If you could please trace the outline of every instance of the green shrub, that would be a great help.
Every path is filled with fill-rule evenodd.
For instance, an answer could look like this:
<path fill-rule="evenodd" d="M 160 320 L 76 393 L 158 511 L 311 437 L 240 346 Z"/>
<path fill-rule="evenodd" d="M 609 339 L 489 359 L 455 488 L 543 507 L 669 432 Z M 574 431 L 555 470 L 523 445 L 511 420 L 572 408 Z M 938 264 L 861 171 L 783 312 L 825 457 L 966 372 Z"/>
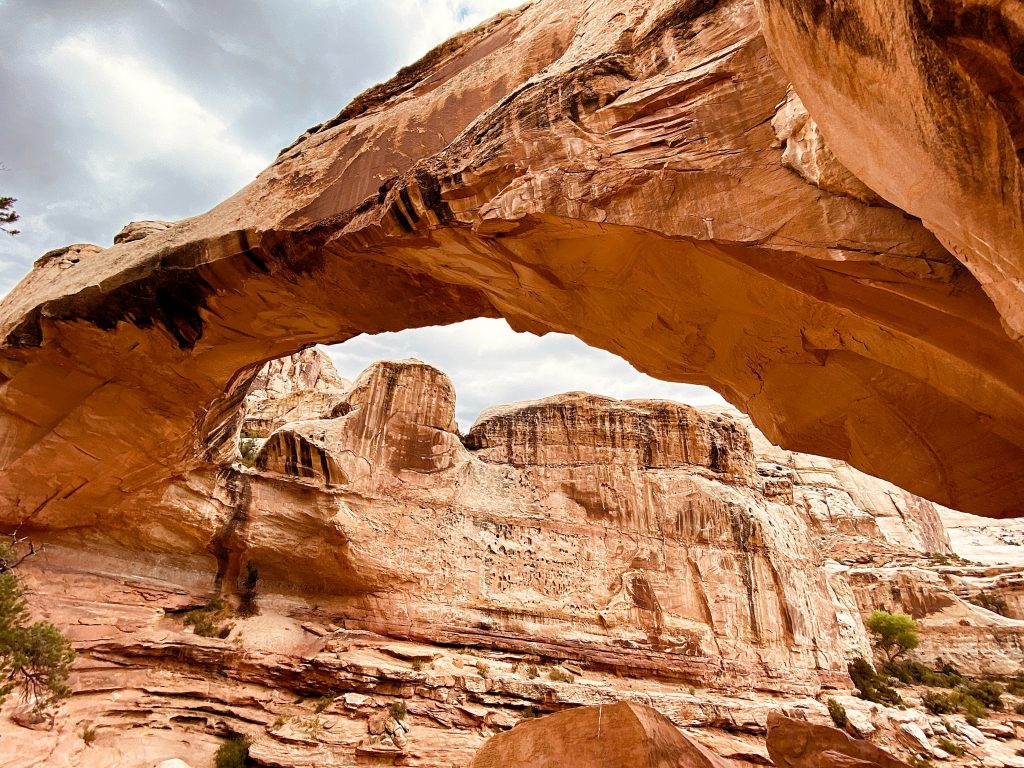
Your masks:
<path fill-rule="evenodd" d="M 1024 673 L 1018 673 L 1015 677 L 1009 680 L 1006 685 L 1006 692 L 1012 695 L 1019 696 L 1024 696 Z"/>
<path fill-rule="evenodd" d="M 407 714 L 407 708 L 404 701 L 394 701 L 389 708 L 389 714 L 397 721 L 404 720 Z"/>
<path fill-rule="evenodd" d="M 411 662 L 411 669 L 414 671 L 419 672 L 423 670 L 424 666 L 424 662 L 420 659 L 416 659 Z"/>
<path fill-rule="evenodd" d="M 983 591 L 967 599 L 974 604 L 993 612 L 1005 616 L 1009 616 L 1009 609 L 1005 599 L 1000 596 L 987 593 Z"/>
<path fill-rule="evenodd" d="M 1003 707 L 1001 696 L 1004 691 L 1003 687 L 999 683 L 990 680 L 966 681 L 955 689 L 979 701 L 985 708 L 997 711 L 1001 711 Z"/>
<path fill-rule="evenodd" d="M 184 625 L 192 627 L 195 634 L 205 637 L 225 639 L 233 629 L 233 625 L 229 623 L 222 623 L 231 616 L 230 607 L 219 597 L 215 597 L 204 606 L 186 613 L 183 618 Z"/>
<path fill-rule="evenodd" d="M 916 624 L 911 617 L 903 613 L 892 613 L 882 610 L 874 610 L 865 623 L 866 627 L 873 637 L 876 648 L 884 653 L 887 661 L 891 662 L 919 646 L 919 637 Z"/>
<path fill-rule="evenodd" d="M 257 568 L 252 561 L 247 561 L 245 566 L 246 574 L 242 587 L 238 612 L 241 617 L 250 617 L 258 615 L 260 612 L 257 602 L 259 573 Z"/>
<path fill-rule="evenodd" d="M 314 705 L 314 711 L 318 714 L 324 712 L 333 702 L 335 698 L 328 696 L 324 696 L 317 699 Z"/>
<path fill-rule="evenodd" d="M 538 714 L 532 706 L 526 706 L 521 710 L 521 714 L 523 718 L 534 718 L 538 716 Z"/>
<path fill-rule="evenodd" d="M 535 679 L 540 676 L 540 672 L 538 666 L 534 664 L 529 664 L 526 669 L 526 676 L 530 679 Z"/>
<path fill-rule="evenodd" d="M 97 729 L 89 724 L 84 724 L 80 735 L 86 746 L 91 746 L 95 741 L 98 736 Z"/>
<path fill-rule="evenodd" d="M 937 715 L 952 714 L 958 711 L 956 705 L 949 694 L 944 694 L 936 692 L 928 692 L 923 695 L 922 700 L 922 705 L 931 713 Z"/>
<path fill-rule="evenodd" d="M 829 698 L 826 702 L 826 705 L 833 722 L 837 728 L 846 729 L 849 723 L 847 713 L 843 705 L 833 698 Z"/>
<path fill-rule="evenodd" d="M 941 737 L 937 739 L 937 746 L 946 752 L 956 757 L 961 757 L 967 753 L 963 747 L 946 737 Z"/>
<path fill-rule="evenodd" d="M 917 661 L 911 660 L 894 661 L 884 664 L 880 667 L 880 672 L 885 675 L 896 678 L 901 682 L 908 685 L 918 684 L 933 687 L 953 688 L 966 682 L 966 678 L 962 675 L 951 665 L 939 659 L 939 669 L 935 670 Z"/>
<path fill-rule="evenodd" d="M 932 764 L 929 760 L 921 758 L 916 755 L 911 755 L 907 762 L 913 768 L 931 768 Z"/>
<path fill-rule="evenodd" d="M 859 656 L 848 665 L 848 671 L 860 698 L 876 703 L 882 703 L 894 705 L 902 703 L 900 696 L 889 684 L 885 676 L 878 674 L 869 662 Z"/>
<path fill-rule="evenodd" d="M 250 468 L 255 466 L 259 452 L 260 446 L 256 439 L 242 437 L 239 441 L 238 448 L 240 457 L 243 465 Z"/>
<path fill-rule="evenodd" d="M 984 704 L 972 695 L 960 689 L 955 689 L 947 694 L 935 692 L 928 692 L 922 698 L 922 704 L 930 712 L 938 715 L 960 713 L 964 714 L 967 721 L 973 725 L 977 723 L 979 719 L 987 716 L 988 712 Z"/>
<path fill-rule="evenodd" d="M 490 669 L 488 664 L 482 661 L 478 661 L 475 665 L 477 671 L 480 676 L 485 678 L 489 677 Z"/>
<path fill-rule="evenodd" d="M 0 542 L 0 703 L 16 688 L 26 700 L 33 700 L 35 712 L 45 712 L 71 695 L 69 677 L 76 655 L 66 637 L 52 624 L 42 621 L 32 623 L 23 588 L 14 570 L 25 558 L 34 553 L 31 543 L 27 554 L 19 555 L 15 550 L 22 541 L 12 538 L 12 543 Z"/>
<path fill-rule="evenodd" d="M 224 742 L 218 750 L 215 756 L 215 764 L 216 768 L 244 768 L 248 763 L 248 758 L 250 745 L 250 741 L 243 737 L 238 737 Z"/>

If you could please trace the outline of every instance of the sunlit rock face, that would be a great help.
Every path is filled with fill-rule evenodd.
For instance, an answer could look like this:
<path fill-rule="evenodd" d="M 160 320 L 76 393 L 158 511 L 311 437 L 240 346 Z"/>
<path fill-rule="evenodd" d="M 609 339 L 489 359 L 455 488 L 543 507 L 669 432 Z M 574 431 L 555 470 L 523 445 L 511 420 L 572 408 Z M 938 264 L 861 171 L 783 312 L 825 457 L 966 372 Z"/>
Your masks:
<path fill-rule="evenodd" d="M 1020 52 L 1024 37 L 1024 21 L 1016 4 L 979 0 L 885 0 L 847 0 L 831 4 L 793 0 L 757 0 L 768 44 L 841 162 L 883 198 L 921 219 L 977 278 L 998 309 L 1009 334 L 1019 340 L 1024 333 L 1024 264 L 1019 256 L 1024 248 L 1024 220 L 1020 203 L 1024 181 L 1024 65 Z"/>
<path fill-rule="evenodd" d="M 981 139 L 993 125 L 991 104 L 962 99 L 934 125 L 953 123 L 969 140 L 941 185 L 923 184 L 906 162 L 889 162 L 906 135 L 876 130 L 883 109 L 832 113 L 817 90 L 863 80 L 859 62 L 801 69 L 794 57 L 820 39 L 788 39 L 778 30 L 791 4 L 771 2 L 760 16 L 751 0 L 569 3 L 541 0 L 500 16 L 451 40 L 302 136 L 250 185 L 208 213 L 163 228 L 133 228 L 111 249 L 82 248 L 42 261 L 0 305 L 0 523 L 31 523 L 38 531 L 82 530 L 84 521 L 127 546 L 194 556 L 208 523 L 179 515 L 180 478 L 215 473 L 237 431 L 238 406 L 261 363 L 319 342 L 480 317 L 505 317 L 517 330 L 566 332 L 622 356 L 654 377 L 711 385 L 750 416 L 771 439 L 796 450 L 837 457 L 949 506 L 993 516 L 1016 514 L 1024 491 L 1024 370 L 1012 305 L 1000 299 L 1011 288 L 1018 249 L 967 218 L 990 210 L 1000 223 L 1007 206 L 971 186 L 983 175 L 995 185 L 1009 167 Z M 998 254 L 1006 280 L 988 279 L 966 249 L 948 252 L 921 221 L 864 193 L 855 178 L 898 206 L 903 185 L 928 196 L 949 189 L 962 194 L 945 222 L 978 233 Z M 900 66 L 879 75 L 879 83 L 907 79 L 912 97 L 943 93 L 899 53 Z M 843 128 L 894 139 L 887 155 L 844 137 Z M 805 118 L 791 94 L 791 81 L 808 113 Z M 1012 173 L 1004 197 L 1016 195 Z"/>
<path fill-rule="evenodd" d="M 779 768 L 846 768 L 850 766 L 873 766 L 877 768 L 909 768 L 908 764 L 900 760 L 868 741 L 854 738 L 840 729 L 774 714 L 768 720 L 767 745 L 773 764 Z"/>
<path fill-rule="evenodd" d="M 374 761 L 432 768 L 500 757 L 525 734 L 532 715 L 596 705 L 607 728 L 624 726 L 621 748 L 665 747 L 667 721 L 636 706 L 653 707 L 691 737 L 667 743 L 701 765 L 716 763 L 698 744 L 742 766 L 767 764 L 771 713 L 781 709 L 810 718 L 802 733 L 829 722 L 822 695 L 840 697 L 859 727 L 878 730 L 875 741 L 902 750 L 897 733 L 912 712 L 885 710 L 849 696 L 848 658 L 871 655 L 862 617 L 878 606 L 912 612 L 924 628 L 923 658 L 943 655 L 969 673 L 1024 661 L 1021 621 L 994 616 L 962 599 L 963 586 L 978 576 L 965 562 L 936 568 L 931 558 L 949 559 L 949 543 L 934 505 L 835 461 L 781 450 L 734 412 L 650 400 L 620 401 L 579 392 L 488 409 L 464 436 L 455 429 L 455 393 L 447 375 L 416 360 L 374 363 L 343 391 L 323 352 L 310 351 L 265 365 L 231 419 L 239 428 L 238 449 L 255 440 L 244 432 L 247 414 L 272 412 L 282 400 L 304 414 L 322 408 L 325 392 L 339 399 L 323 417 L 285 423 L 267 436 L 251 467 L 236 461 L 180 479 L 159 502 L 175 509 L 177 526 L 134 520 L 154 539 L 175 542 L 164 554 L 119 546 L 124 539 L 87 533 L 51 535 L 23 571 L 34 612 L 64 629 L 82 654 L 74 680 L 76 693 L 49 730 L 27 730 L 7 719 L 14 707 L 0 709 L 0 763 L 20 768 L 44 764 L 97 768 L 151 768 L 158 758 L 186 757 L 207 765 L 226 733 L 247 735 L 255 762 L 298 768 L 359 765 Z M 216 595 L 236 606 L 250 566 L 258 573 L 257 617 L 229 616 L 229 637 L 201 637 L 185 627 L 183 616 Z M 574 724 L 593 725 L 592 708 L 536 733 L 571 750 Z M 193 529 L 204 532 L 189 556 L 173 554 Z M 992 740 L 985 754 L 1011 754 L 1014 743 Z M 408 709 L 401 728 L 389 719 L 392 705 Z M 87 725 L 99 733 L 91 747 L 79 735 Z"/>
<path fill-rule="evenodd" d="M 289 423 L 271 434 L 256 459 L 256 471 L 231 470 L 229 484 L 245 488 L 232 518 L 239 522 L 218 540 L 228 580 L 244 560 L 256 563 L 267 584 L 289 593 L 322 592 L 356 625 L 430 640 L 485 632 L 509 649 L 549 648 L 590 661 L 710 684 L 709 676 L 725 675 L 739 686 L 804 692 L 845 680 L 847 658 L 870 653 L 845 572 L 819 567 L 851 549 L 881 553 L 948 552 L 948 541 L 931 504 L 832 461 L 783 452 L 733 414 L 659 401 L 621 401 L 579 393 L 492 408 L 462 438 L 455 429 L 455 393 L 446 375 L 418 361 L 376 363 L 361 374 L 330 418 Z"/>
<path fill-rule="evenodd" d="M 625 768 L 629 766 L 655 766 L 669 768 L 726 768 L 729 764 L 683 735 L 668 718 L 651 708 L 633 704 L 620 703 L 612 706 L 579 708 L 538 720 L 491 739 L 474 757 L 468 768 L 503 768 L 514 765 L 530 768 L 557 768 L 570 765 L 579 768 Z"/>

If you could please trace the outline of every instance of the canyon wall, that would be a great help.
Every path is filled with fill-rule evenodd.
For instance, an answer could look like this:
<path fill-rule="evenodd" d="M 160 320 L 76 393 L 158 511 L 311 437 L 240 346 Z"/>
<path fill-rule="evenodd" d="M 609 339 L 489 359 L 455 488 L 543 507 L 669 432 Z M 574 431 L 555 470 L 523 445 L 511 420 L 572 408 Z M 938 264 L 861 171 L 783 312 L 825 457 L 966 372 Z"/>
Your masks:
<path fill-rule="evenodd" d="M 952 658 L 967 672 L 1016 672 L 1024 660 L 1024 622 L 997 616 L 963 599 L 971 565 L 955 563 L 936 506 L 836 461 L 781 450 L 734 412 L 649 400 L 621 401 L 579 392 L 488 409 L 464 435 L 455 422 L 455 391 L 444 373 L 417 361 L 380 361 L 347 383 L 322 352 L 310 350 L 265 366 L 239 406 L 239 450 L 254 441 L 257 453 L 177 482 L 167 498 L 190 528 L 205 526 L 207 540 L 200 556 L 130 550 L 92 534 L 50 536 L 24 570 L 34 610 L 65 629 L 82 655 L 75 673 L 75 694 L 53 724 L 31 723 L 12 700 L 4 712 L 37 730 L 3 720 L 0 757 L 4 764 L 150 768 L 162 758 L 183 757 L 201 766 L 227 735 L 246 734 L 261 765 L 342 766 L 399 760 L 408 765 L 466 764 L 486 738 L 538 713 L 623 701 L 653 706 L 704 745 L 739 764 L 764 763 L 768 715 L 777 710 L 824 722 L 824 696 L 840 696 L 859 724 L 898 751 L 898 714 L 849 697 L 848 659 L 871 654 L 862 616 L 878 606 L 912 611 L 924 630 L 923 659 Z M 199 637 L 182 620 L 216 594 L 238 607 L 249 565 L 258 572 L 258 616 L 223 615 L 224 637 Z M 250 435 L 289 412 L 311 417 L 281 424 L 263 438 Z M 409 710 L 403 726 L 387 725 L 389 708 L 399 704 Z M 80 738 L 87 725 L 101 734 L 92 747 Z"/>

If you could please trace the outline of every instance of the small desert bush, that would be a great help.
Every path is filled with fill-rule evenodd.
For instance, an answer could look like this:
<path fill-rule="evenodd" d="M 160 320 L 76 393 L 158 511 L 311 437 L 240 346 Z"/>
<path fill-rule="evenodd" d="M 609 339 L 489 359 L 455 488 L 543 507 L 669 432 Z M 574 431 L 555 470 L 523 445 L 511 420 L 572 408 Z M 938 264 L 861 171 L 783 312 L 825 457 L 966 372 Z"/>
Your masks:
<path fill-rule="evenodd" d="M 223 743 L 218 750 L 215 756 L 215 764 L 216 768 L 243 768 L 247 765 L 250 745 L 250 741 L 245 738 L 234 738 Z"/>
<path fill-rule="evenodd" d="M 407 708 L 404 701 L 394 701 L 389 708 L 389 714 L 397 721 L 403 721 L 407 714 Z"/>
<path fill-rule="evenodd" d="M 833 722 L 837 728 L 846 729 L 849 723 L 847 713 L 843 705 L 833 698 L 829 698 L 826 702 L 827 708 Z"/>
<path fill-rule="evenodd" d="M 893 689 L 884 675 L 880 675 L 869 662 L 859 656 L 848 665 L 848 671 L 861 699 L 877 703 L 896 705 L 902 702 L 898 693 Z"/>
<path fill-rule="evenodd" d="M 971 597 L 968 598 L 972 603 L 995 613 L 1005 616 L 1009 616 L 1009 609 L 1005 599 L 1000 596 L 987 593 L 983 591 Z"/>
<path fill-rule="evenodd" d="M 221 598 L 215 597 L 206 606 L 187 612 L 183 618 L 184 625 L 193 627 L 195 634 L 205 637 L 216 638 L 227 638 L 234 626 L 226 621 L 231 615 L 231 609 Z"/>
<path fill-rule="evenodd" d="M 318 714 L 326 710 L 333 702 L 335 698 L 328 696 L 324 696 L 317 699 L 314 705 L 314 711 Z"/>
<path fill-rule="evenodd" d="M 550 670 L 548 677 L 552 681 L 570 683 L 574 682 L 574 677 L 570 673 L 558 668 L 554 668 Z"/>
<path fill-rule="evenodd" d="M 963 757 L 966 753 L 965 748 L 946 737 L 941 737 L 937 739 L 937 746 L 946 752 L 956 757 Z"/>
<path fill-rule="evenodd" d="M 95 741 L 98 735 L 97 729 L 89 724 L 85 724 L 80 734 L 83 741 L 87 746 L 91 746 Z"/>
<path fill-rule="evenodd" d="M 933 692 L 926 693 L 922 698 L 922 704 L 930 713 L 938 715 L 960 713 L 964 715 L 967 722 L 973 725 L 977 723 L 979 719 L 988 716 L 988 711 L 983 703 L 974 696 L 959 689 L 955 689 L 948 694 Z"/>

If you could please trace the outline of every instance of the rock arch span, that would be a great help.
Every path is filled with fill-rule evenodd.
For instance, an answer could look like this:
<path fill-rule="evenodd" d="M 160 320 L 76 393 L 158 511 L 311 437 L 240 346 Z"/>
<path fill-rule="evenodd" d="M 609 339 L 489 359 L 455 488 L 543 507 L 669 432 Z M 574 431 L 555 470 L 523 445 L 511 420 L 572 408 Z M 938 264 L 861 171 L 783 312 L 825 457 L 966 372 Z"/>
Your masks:
<path fill-rule="evenodd" d="M 713 386 L 787 448 L 837 457 L 952 507 L 994 516 L 1016 514 L 1024 491 L 1024 373 L 1020 349 L 978 281 L 919 221 L 893 206 L 806 171 L 836 161 L 822 140 L 780 131 L 778 113 L 788 101 L 789 81 L 768 50 L 752 0 L 591 3 L 585 8 L 539 0 L 456 37 L 305 134 L 248 187 L 207 213 L 110 248 L 74 247 L 49 253 L 0 305 L 0 518 L 5 523 L 61 530 L 155 528 L 147 540 L 176 545 L 179 526 L 167 506 L 167 488 L 224 457 L 235 435 L 237 406 L 259 364 L 317 342 L 337 342 L 362 334 L 501 315 L 518 330 L 565 332 L 621 355 L 652 376 Z"/>

